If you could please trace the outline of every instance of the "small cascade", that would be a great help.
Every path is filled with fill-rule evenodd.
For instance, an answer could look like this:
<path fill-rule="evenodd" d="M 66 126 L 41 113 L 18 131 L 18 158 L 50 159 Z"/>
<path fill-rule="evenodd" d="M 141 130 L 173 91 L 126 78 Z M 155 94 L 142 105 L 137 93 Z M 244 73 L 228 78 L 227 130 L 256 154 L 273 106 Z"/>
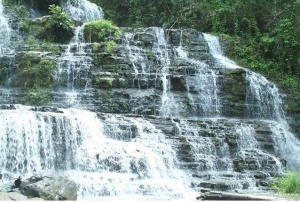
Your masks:
<path fill-rule="evenodd" d="M 237 66 L 234 61 L 231 60 L 224 55 L 223 51 L 219 42 L 219 38 L 216 36 L 211 35 L 209 34 L 203 33 L 204 37 L 207 42 L 211 53 L 215 61 L 215 66 L 219 68 L 231 68 L 233 69 L 238 68 L 242 68 L 238 66 Z"/>
<path fill-rule="evenodd" d="M 92 57 L 90 56 L 91 50 L 90 45 L 84 43 L 83 38 L 83 32 L 84 26 L 78 26 L 75 31 L 75 35 L 71 41 L 71 43 L 67 46 L 66 50 L 59 59 L 58 64 L 58 80 L 63 80 L 59 82 L 61 83 L 60 87 L 66 96 L 70 107 L 80 103 L 80 100 L 78 100 L 78 94 L 77 89 L 87 89 L 89 82 L 89 72 L 92 65 Z"/>
<path fill-rule="evenodd" d="M 300 162 L 298 161 L 300 149 L 300 143 L 298 138 L 296 138 L 294 134 L 290 132 L 286 120 L 281 119 L 279 125 L 278 122 L 273 122 L 269 124 L 272 126 L 271 128 L 274 134 L 273 138 L 275 143 L 275 149 L 277 153 L 278 154 L 283 156 L 283 157 L 287 162 L 287 168 L 290 170 L 298 170 L 300 166 Z"/>
<path fill-rule="evenodd" d="M 189 104 L 191 105 L 191 111 L 196 112 L 197 115 L 203 117 L 214 117 L 220 115 L 220 107 L 219 102 L 217 80 L 217 76 L 210 66 L 205 63 L 201 61 L 193 59 L 188 57 L 188 52 L 184 48 L 182 44 L 182 30 L 181 33 L 181 37 L 179 46 L 175 47 L 175 50 L 178 56 L 177 57 L 187 62 L 191 67 L 187 72 L 186 85 L 187 83 L 187 92 L 189 100 Z"/>
<path fill-rule="evenodd" d="M 84 94 L 88 88 L 90 83 L 89 73 L 92 66 L 92 60 L 91 53 L 92 51 L 91 44 L 85 43 L 84 38 L 84 24 L 83 25 L 76 27 L 73 39 L 71 41 L 67 47 L 65 51 L 59 59 L 58 64 L 58 79 L 60 84 L 59 87 L 65 96 L 68 106 L 80 107 L 81 98 L 78 94 Z M 75 6 L 72 5 L 70 1 L 67 1 L 64 6 L 65 10 L 71 14 L 72 18 L 84 23 L 87 22 L 95 20 L 102 19 L 104 15 L 103 14 L 102 9 L 97 6 L 97 5 L 86 0 L 79 0 Z M 85 89 L 80 93 L 78 91 L 79 89 Z"/>
<path fill-rule="evenodd" d="M 11 33 L 11 30 L 9 26 L 8 21 L 3 12 L 4 12 L 3 3 L 2 5 L 2 0 L 0 0 L 0 56 L 2 56 L 10 52 L 11 50 L 9 49 Z"/>
<path fill-rule="evenodd" d="M 175 103 L 173 95 L 170 90 L 169 69 L 170 64 L 170 60 L 167 45 L 167 41 L 165 31 L 164 29 L 155 27 L 155 32 L 156 38 L 157 43 L 153 45 L 152 51 L 156 53 L 157 60 L 161 62 L 160 66 L 162 67 L 161 72 L 159 72 L 162 82 L 162 90 L 161 101 L 162 103 L 159 111 L 161 116 L 174 116 L 178 115 L 176 103 Z"/>
<path fill-rule="evenodd" d="M 282 103 L 278 89 L 274 84 L 270 82 L 264 77 L 256 73 L 246 70 L 246 78 L 248 82 L 248 86 L 246 100 L 247 112 L 249 117 L 255 117 L 263 119 L 272 119 L 279 120 L 283 113 L 282 108 Z"/>
<path fill-rule="evenodd" d="M 181 141 L 178 153 L 179 158 L 181 161 L 182 168 L 186 169 L 195 170 L 194 176 L 201 178 L 200 182 L 194 182 L 202 187 L 211 188 L 219 190 L 226 190 L 241 189 L 256 190 L 257 185 L 255 181 L 257 170 L 269 176 L 275 173 L 282 173 L 284 169 L 284 165 L 278 157 L 266 152 L 264 144 L 259 138 L 259 132 L 265 127 L 271 127 L 268 122 L 260 123 L 259 126 L 250 122 L 239 123 L 237 120 L 207 119 L 201 120 L 201 124 L 196 124 L 192 121 L 186 121 L 180 120 L 180 123 L 176 125 L 178 131 L 177 138 Z M 244 172 L 240 172 L 242 169 Z"/>
<path fill-rule="evenodd" d="M 143 49 L 135 45 L 131 45 L 131 43 L 134 39 L 132 38 L 134 37 L 132 33 L 125 33 L 125 40 L 126 46 L 125 44 L 126 51 L 122 52 L 123 56 L 124 57 L 129 61 L 134 70 L 135 77 L 134 78 L 133 87 L 141 88 L 140 87 L 140 80 L 149 78 L 150 71 L 149 66 L 149 62 L 145 54 L 146 54 Z M 136 80 L 138 84 L 138 86 L 136 86 L 136 85 Z"/>
<path fill-rule="evenodd" d="M 71 14 L 72 18 L 80 22 L 85 22 L 83 23 L 89 22 L 95 20 L 102 19 L 104 16 L 102 9 L 95 4 L 87 0 L 77 0 L 74 6 L 71 1 L 66 1 L 64 5 L 64 9 Z"/>
<path fill-rule="evenodd" d="M 177 159 L 174 151 L 171 146 L 173 141 L 165 139 L 164 134 L 153 125 L 145 120 L 112 115 L 102 115 L 103 120 L 97 118 L 95 113 L 74 109 L 59 109 L 54 112 L 42 112 L 30 107 L 18 105 L 15 110 L 0 110 L 0 154 L 1 158 L 0 163 L 3 172 L 12 178 L 16 175 L 30 176 L 36 173 L 49 173 L 64 174 L 74 179 L 78 186 L 79 199 L 98 199 L 120 197 L 128 198 L 137 196 L 141 200 L 146 198 L 165 200 L 187 198 L 191 196 L 195 197 L 196 193 L 188 188 L 189 176 L 177 168 Z"/>
<path fill-rule="evenodd" d="M 300 142 L 289 130 L 288 124 L 285 118 L 285 115 L 283 109 L 283 103 L 278 89 L 275 84 L 271 83 L 264 77 L 256 73 L 243 68 L 246 73 L 247 88 L 246 99 L 246 110 L 248 118 L 254 118 L 258 119 L 271 120 L 268 126 L 272 129 L 273 133 L 272 137 L 276 146 L 276 150 L 278 154 L 283 156 L 287 161 L 287 169 L 295 169 L 299 168 L 299 166 L 297 154 L 299 151 Z M 218 62 L 217 64 L 222 67 L 233 68 L 241 68 L 232 61 L 225 56 L 224 56 L 219 43 L 217 37 L 208 34 L 204 34 L 205 38 L 208 43 L 211 52 L 213 56 Z M 274 160 L 276 165 L 275 168 L 280 172 L 283 170 L 282 165 L 278 160 Z M 270 159 L 276 158 L 270 155 Z M 251 139 L 250 136 L 245 139 Z M 258 151 L 257 155 L 262 152 Z"/>
<path fill-rule="evenodd" d="M 235 131 L 239 134 L 238 143 L 239 150 L 249 150 L 256 149 L 258 143 L 254 135 L 255 133 L 255 131 L 253 127 L 249 125 L 245 125 L 241 124 L 242 125 L 237 125 Z"/>

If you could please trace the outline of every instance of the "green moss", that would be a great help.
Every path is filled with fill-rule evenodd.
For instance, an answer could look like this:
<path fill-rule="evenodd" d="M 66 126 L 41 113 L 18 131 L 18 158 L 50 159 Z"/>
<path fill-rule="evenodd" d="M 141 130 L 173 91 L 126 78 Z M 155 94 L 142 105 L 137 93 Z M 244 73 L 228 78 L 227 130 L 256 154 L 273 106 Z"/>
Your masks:
<path fill-rule="evenodd" d="M 31 54 L 26 54 L 21 60 L 19 64 L 21 77 L 20 82 L 21 86 L 22 86 L 26 88 L 49 88 L 53 86 L 54 80 L 54 71 L 56 67 L 56 63 L 53 59 L 45 58 L 42 57 L 37 55 Z"/>
<path fill-rule="evenodd" d="M 0 67 L 0 84 L 2 84 L 2 85 L 6 83 L 8 76 L 8 68 L 6 67 Z"/>
<path fill-rule="evenodd" d="M 126 88 L 127 87 L 127 83 L 125 79 L 121 78 L 116 78 L 118 79 L 114 79 L 113 82 L 113 87 L 116 88 Z"/>
<path fill-rule="evenodd" d="M 110 78 L 96 78 L 96 84 L 99 88 L 108 89 L 112 88 L 112 79 Z"/>

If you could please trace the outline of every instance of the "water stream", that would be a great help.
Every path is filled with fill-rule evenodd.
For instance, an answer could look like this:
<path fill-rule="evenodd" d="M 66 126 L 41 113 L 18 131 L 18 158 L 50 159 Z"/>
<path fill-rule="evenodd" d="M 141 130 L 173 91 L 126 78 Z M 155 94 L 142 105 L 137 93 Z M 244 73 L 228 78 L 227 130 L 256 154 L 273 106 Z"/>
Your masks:
<path fill-rule="evenodd" d="M 8 53 L 9 53 L 10 49 L 9 47 L 11 34 L 11 28 L 9 27 L 8 20 L 4 14 L 4 10 L 2 2 L 2 0 L 0 0 L 0 56 L 2 56 Z"/>

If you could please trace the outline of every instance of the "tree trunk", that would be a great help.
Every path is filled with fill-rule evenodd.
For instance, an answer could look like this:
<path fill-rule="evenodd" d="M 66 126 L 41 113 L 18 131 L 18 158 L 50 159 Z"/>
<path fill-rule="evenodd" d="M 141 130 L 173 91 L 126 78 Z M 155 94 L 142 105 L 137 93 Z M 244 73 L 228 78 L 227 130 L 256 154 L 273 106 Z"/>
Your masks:
<path fill-rule="evenodd" d="M 268 201 L 275 200 L 277 199 L 273 197 L 263 196 L 250 195 L 234 193 L 226 192 L 222 192 L 212 191 L 205 189 L 201 189 L 200 197 L 197 197 L 197 200 L 249 200 L 264 201 Z"/>

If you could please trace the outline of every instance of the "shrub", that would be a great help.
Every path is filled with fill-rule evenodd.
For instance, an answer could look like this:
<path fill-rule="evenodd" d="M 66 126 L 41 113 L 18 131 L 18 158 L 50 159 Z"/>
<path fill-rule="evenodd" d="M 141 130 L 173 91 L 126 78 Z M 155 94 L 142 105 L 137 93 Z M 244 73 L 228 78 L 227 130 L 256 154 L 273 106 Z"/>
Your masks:
<path fill-rule="evenodd" d="M 49 10 L 49 11 L 51 15 L 47 18 L 45 22 L 39 23 L 31 23 L 33 30 L 32 34 L 36 36 L 38 38 L 42 40 L 45 40 L 49 42 L 68 43 L 73 36 L 73 31 L 74 23 L 70 17 L 66 12 L 64 12 L 60 6 L 50 5 Z"/>
<path fill-rule="evenodd" d="M 300 172 L 289 172 L 285 174 L 284 174 L 280 180 L 276 183 L 275 182 L 275 187 L 279 192 L 286 193 L 295 193 L 299 194 L 300 192 Z"/>
<path fill-rule="evenodd" d="M 111 34 L 114 36 L 119 36 L 121 33 L 119 27 L 115 26 L 111 21 L 105 20 L 98 20 L 96 21 L 88 22 L 85 26 L 84 32 L 85 38 L 86 41 L 91 42 L 97 42 L 104 41 L 104 38 L 110 35 Z"/>
<path fill-rule="evenodd" d="M 117 44 L 112 40 L 110 40 L 106 42 L 105 51 L 108 53 L 112 53 L 114 50 Z"/>

